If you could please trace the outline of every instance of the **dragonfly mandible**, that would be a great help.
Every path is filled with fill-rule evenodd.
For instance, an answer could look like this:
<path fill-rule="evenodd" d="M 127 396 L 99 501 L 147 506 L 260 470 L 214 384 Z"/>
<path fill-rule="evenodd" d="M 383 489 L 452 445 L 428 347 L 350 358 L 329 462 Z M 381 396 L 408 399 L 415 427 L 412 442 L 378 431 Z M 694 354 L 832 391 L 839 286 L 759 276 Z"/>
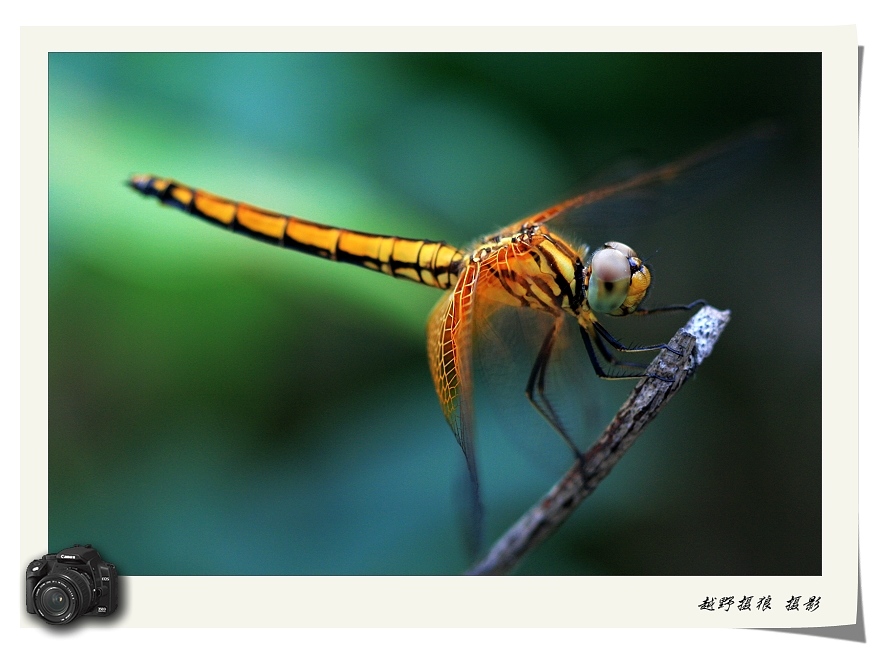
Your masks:
<path fill-rule="evenodd" d="M 540 414 L 559 433 L 577 458 L 582 456 L 545 393 L 546 374 L 563 322 L 574 318 L 595 373 L 602 379 L 624 379 L 644 376 L 644 365 L 619 359 L 616 354 L 664 349 L 666 344 L 626 347 L 601 324 L 600 315 L 625 316 L 694 308 L 703 302 L 646 309 L 640 307 L 653 280 L 649 269 L 632 248 L 618 242 L 608 242 L 590 254 L 585 244 L 569 241 L 554 228 L 574 213 L 625 193 L 669 184 L 685 173 L 717 159 L 743 141 L 738 136 L 696 152 L 681 159 L 563 201 L 479 240 L 474 246 L 461 249 L 444 242 L 373 234 L 328 226 L 231 200 L 155 175 L 134 175 L 128 184 L 138 192 L 211 223 L 269 243 L 333 261 L 344 262 L 446 291 L 427 319 L 427 345 L 430 370 L 441 408 L 464 454 L 477 521 L 482 514 L 474 442 L 474 423 L 472 358 L 477 304 L 484 316 L 496 307 L 509 306 L 550 314 L 553 324 L 544 336 L 525 386 L 526 397 Z"/>

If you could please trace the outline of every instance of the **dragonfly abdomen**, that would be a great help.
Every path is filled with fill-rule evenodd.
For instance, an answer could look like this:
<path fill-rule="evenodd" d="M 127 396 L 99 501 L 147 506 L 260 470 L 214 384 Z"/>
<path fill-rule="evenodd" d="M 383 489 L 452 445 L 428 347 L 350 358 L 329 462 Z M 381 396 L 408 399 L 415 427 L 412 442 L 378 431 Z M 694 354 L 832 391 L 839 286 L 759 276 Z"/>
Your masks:
<path fill-rule="evenodd" d="M 212 223 L 259 240 L 327 259 L 344 262 L 442 289 L 448 289 L 455 285 L 463 255 L 461 251 L 443 242 L 377 235 L 327 226 L 227 199 L 204 191 L 183 185 L 173 180 L 149 175 L 135 175 L 129 182 L 130 186 L 144 195 L 155 197 L 161 202 Z"/>

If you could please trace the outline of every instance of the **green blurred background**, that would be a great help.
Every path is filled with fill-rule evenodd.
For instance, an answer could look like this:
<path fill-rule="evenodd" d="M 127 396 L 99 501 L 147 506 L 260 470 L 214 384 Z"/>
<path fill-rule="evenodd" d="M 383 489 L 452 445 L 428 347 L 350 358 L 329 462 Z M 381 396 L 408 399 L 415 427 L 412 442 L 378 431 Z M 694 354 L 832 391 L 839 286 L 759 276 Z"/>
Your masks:
<path fill-rule="evenodd" d="M 49 377 L 49 551 L 89 541 L 125 575 L 457 574 L 467 566 L 455 497 L 462 456 L 435 398 L 426 363 L 424 325 L 438 291 L 235 236 L 139 197 L 123 184 L 131 173 L 152 172 L 253 204 L 356 230 L 441 240 L 460 245 L 572 194 L 620 160 L 666 161 L 766 117 L 785 125 L 787 136 L 760 169 L 689 217 L 628 228 L 627 242 L 651 260 L 657 284 L 652 306 L 704 297 L 734 315 L 713 356 L 573 518 L 518 569 L 521 574 L 654 575 L 821 575 L 820 54 L 50 54 Z M 562 442 L 550 432 L 538 460 L 494 423 L 483 406 L 479 441 L 490 541 L 536 500 L 569 464 Z M 685 316 L 609 325 L 627 341 L 665 342 Z M 590 379 L 587 393 L 597 416 L 593 437 L 630 387 Z"/>

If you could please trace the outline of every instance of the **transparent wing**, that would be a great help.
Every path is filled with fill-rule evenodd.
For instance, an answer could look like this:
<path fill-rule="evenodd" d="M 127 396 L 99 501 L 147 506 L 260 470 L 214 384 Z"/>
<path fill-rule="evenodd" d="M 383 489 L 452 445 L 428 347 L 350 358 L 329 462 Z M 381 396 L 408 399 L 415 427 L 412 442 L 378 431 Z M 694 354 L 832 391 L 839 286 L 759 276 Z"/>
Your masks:
<path fill-rule="evenodd" d="M 594 246 L 608 239 L 619 239 L 621 235 L 605 231 L 634 223 L 644 224 L 662 217 L 670 217 L 685 211 L 691 211 L 734 186 L 745 177 L 757 170 L 781 132 L 777 125 L 760 125 L 708 146 L 670 163 L 634 172 L 553 206 L 509 226 L 501 234 L 515 233 L 525 225 L 547 223 L 550 229 L 581 242 L 586 238 L 591 239 Z"/>
<path fill-rule="evenodd" d="M 489 313 L 483 309 L 487 303 L 478 303 L 474 331 L 474 373 L 477 397 L 476 404 L 481 418 L 480 429 L 482 438 L 493 428 L 498 435 L 495 440 L 505 440 L 520 460 L 525 459 L 541 476 L 541 482 L 546 484 L 572 464 L 572 453 L 550 424 L 529 401 L 526 394 L 529 379 L 545 338 L 553 328 L 557 319 L 549 313 L 523 308 L 495 305 Z M 576 320 L 564 315 L 563 324 L 550 358 L 544 386 L 545 396 L 568 434 L 582 450 L 595 435 L 597 401 L 604 391 L 593 372 L 578 333 Z"/>

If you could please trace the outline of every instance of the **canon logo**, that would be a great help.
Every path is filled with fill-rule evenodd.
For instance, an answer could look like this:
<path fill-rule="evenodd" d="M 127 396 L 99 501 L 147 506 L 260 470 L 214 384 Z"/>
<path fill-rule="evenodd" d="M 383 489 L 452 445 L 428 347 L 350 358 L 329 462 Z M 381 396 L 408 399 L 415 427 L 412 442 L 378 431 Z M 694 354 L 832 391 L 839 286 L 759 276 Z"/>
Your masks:
<path fill-rule="evenodd" d="M 73 555 L 66 555 L 63 554 L 59 555 L 59 558 L 66 559 L 73 559 L 77 558 Z"/>

